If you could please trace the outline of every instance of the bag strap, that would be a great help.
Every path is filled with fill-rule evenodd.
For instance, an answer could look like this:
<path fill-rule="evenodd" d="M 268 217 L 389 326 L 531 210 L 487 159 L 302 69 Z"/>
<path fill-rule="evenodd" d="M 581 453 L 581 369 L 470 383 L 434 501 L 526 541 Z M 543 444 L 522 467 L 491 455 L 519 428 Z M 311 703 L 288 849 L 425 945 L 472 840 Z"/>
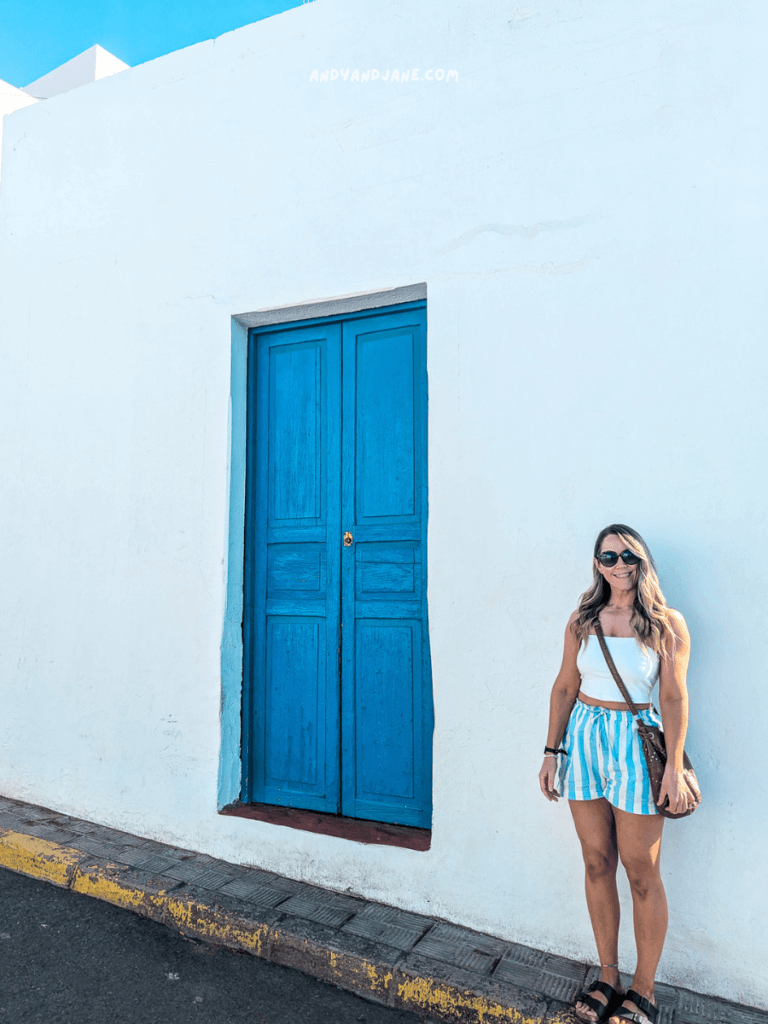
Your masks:
<path fill-rule="evenodd" d="M 633 715 L 637 718 L 640 724 L 644 724 L 636 706 L 632 701 L 626 688 L 616 667 L 606 643 L 602 628 L 598 618 L 594 620 L 595 632 L 602 650 L 604 656 L 612 675 Z"/>

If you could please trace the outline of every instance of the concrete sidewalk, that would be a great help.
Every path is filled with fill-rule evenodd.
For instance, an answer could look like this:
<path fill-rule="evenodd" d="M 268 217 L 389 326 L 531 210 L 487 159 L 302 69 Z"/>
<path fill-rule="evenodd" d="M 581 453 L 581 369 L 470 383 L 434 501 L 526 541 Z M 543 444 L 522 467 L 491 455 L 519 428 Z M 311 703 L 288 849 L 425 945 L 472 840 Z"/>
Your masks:
<path fill-rule="evenodd" d="M 479 1024 L 536 1024 L 572 1020 L 567 1007 L 579 989 L 598 975 L 590 966 L 441 921 L 326 890 L 262 870 L 231 864 L 0 796 L 0 866 L 124 907 L 196 938 L 240 950 L 301 971 L 384 1005 L 412 1010 L 434 1021 Z M 656 997 L 661 1009 L 657 1024 L 768 1024 L 768 1013 L 659 984 Z"/>

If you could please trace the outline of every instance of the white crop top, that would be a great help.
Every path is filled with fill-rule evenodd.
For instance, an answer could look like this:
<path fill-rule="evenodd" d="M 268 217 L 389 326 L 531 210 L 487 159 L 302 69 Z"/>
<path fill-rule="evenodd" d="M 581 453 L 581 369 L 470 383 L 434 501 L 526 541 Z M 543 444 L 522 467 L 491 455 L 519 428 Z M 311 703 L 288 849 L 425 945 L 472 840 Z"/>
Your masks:
<path fill-rule="evenodd" d="M 619 674 L 633 702 L 640 704 L 651 704 L 651 694 L 658 680 L 659 672 L 659 655 L 633 637 L 613 637 L 605 636 L 605 640 Z M 587 642 L 582 642 L 577 658 L 577 666 L 581 675 L 580 692 L 586 696 L 601 701 L 624 703 L 624 699 L 611 673 L 600 646 L 598 639 L 594 634 L 590 634 Z"/>

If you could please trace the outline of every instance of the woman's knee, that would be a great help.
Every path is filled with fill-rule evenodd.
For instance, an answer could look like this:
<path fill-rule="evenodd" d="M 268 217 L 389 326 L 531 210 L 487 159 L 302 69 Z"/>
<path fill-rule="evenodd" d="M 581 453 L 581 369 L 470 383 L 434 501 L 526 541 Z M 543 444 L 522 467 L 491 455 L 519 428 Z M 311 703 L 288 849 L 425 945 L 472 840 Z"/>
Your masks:
<path fill-rule="evenodd" d="M 592 882 L 596 882 L 607 877 L 615 876 L 617 870 L 618 860 L 616 854 L 610 851 L 605 851 L 591 849 L 583 851 L 585 866 L 587 877 Z"/>
<path fill-rule="evenodd" d="M 661 880 L 658 860 L 655 861 L 649 858 L 622 858 L 622 863 L 627 875 L 632 894 L 640 899 L 646 899 L 648 895 L 657 890 L 661 885 Z"/>

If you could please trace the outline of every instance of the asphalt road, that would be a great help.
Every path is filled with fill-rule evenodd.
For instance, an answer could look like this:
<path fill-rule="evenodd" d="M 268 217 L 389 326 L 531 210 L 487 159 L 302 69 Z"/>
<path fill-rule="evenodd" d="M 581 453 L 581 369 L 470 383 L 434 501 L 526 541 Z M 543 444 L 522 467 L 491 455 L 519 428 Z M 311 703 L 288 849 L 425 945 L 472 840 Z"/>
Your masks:
<path fill-rule="evenodd" d="M 213 1024 L 423 1024 L 414 1013 L 381 1007 L 295 971 L 243 954 L 186 939 L 171 929 L 95 899 L 0 869 L 0 1024 Z"/>

